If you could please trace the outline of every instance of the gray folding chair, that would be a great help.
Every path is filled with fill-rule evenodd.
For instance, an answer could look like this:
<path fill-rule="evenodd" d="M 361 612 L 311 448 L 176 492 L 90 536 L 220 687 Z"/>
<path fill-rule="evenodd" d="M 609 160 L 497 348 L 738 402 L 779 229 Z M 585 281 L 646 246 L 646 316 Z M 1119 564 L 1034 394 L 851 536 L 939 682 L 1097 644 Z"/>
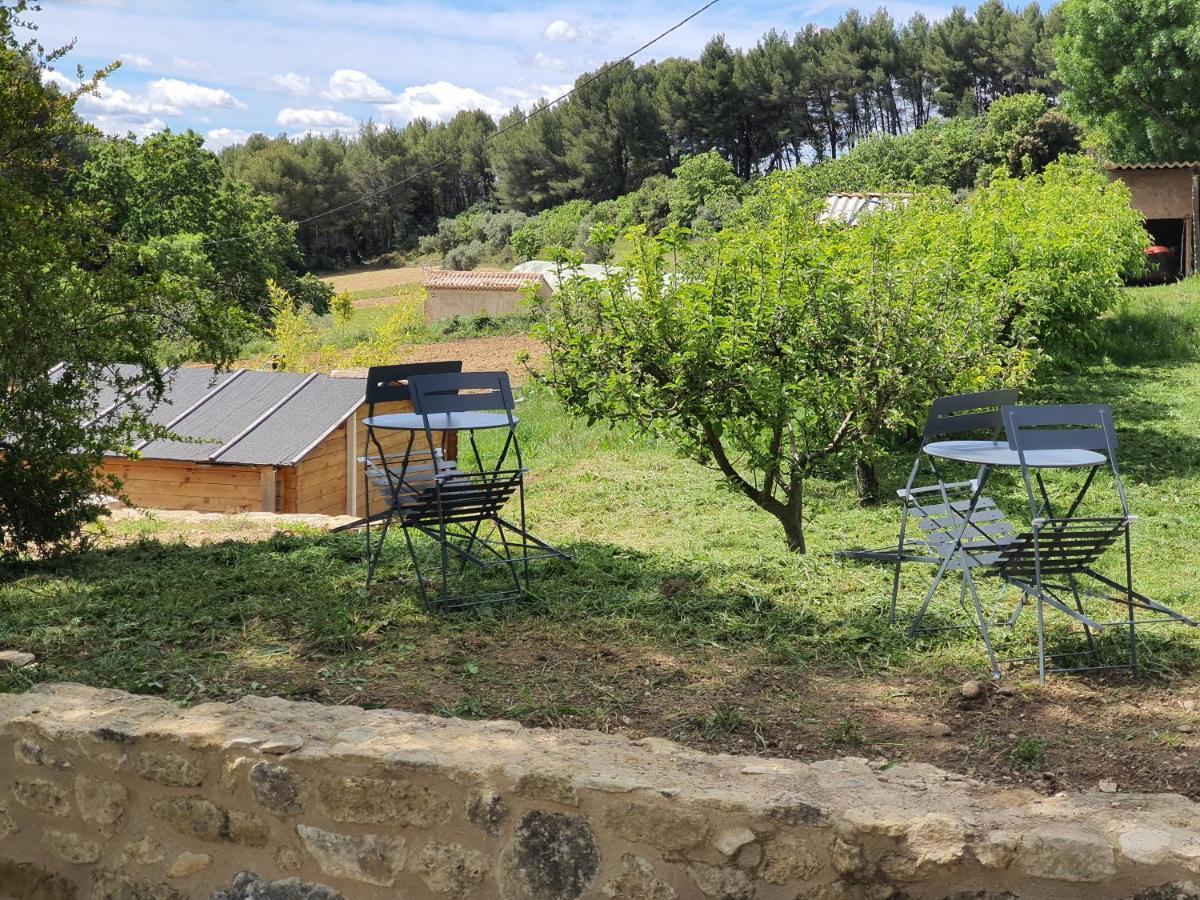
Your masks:
<path fill-rule="evenodd" d="M 1016 452 L 1027 495 L 1032 522 L 1031 529 L 1008 540 L 989 562 L 989 570 L 1023 593 L 1017 615 L 1028 600 L 1036 603 L 1039 683 L 1044 684 L 1046 672 L 1074 672 L 1122 669 L 1137 672 L 1136 625 L 1172 622 L 1194 626 L 1198 623 L 1133 590 L 1130 526 L 1137 519 L 1130 512 L 1117 461 L 1117 439 L 1109 407 L 1100 405 L 1018 406 L 1006 405 L 1002 412 L 1010 448 Z M 1045 611 L 1048 607 L 1080 623 L 1087 640 L 1087 649 L 1046 655 Z M 1081 462 L 1089 468 L 1086 478 L 1063 515 L 1056 514 L 1042 475 L 1044 468 L 1081 467 Z M 1105 463 L 1111 471 L 1120 512 L 1115 516 L 1082 516 L 1077 514 Z M 1103 664 L 1093 633 L 1114 626 L 1128 628 L 1128 663 Z M 1119 543 L 1124 549 L 1124 578 L 1120 582 L 1097 571 L 1095 566 L 1106 550 Z M 1122 619 L 1108 621 L 1085 610 L 1085 599 L 1125 608 Z M 1087 657 L 1086 664 L 1047 667 L 1047 659 Z M 1032 657 L 1018 657 L 1006 661 L 1027 661 Z"/>
<path fill-rule="evenodd" d="M 908 563 L 939 566 L 919 612 L 910 619 L 908 632 L 911 637 L 919 632 L 978 627 L 991 654 L 987 622 L 969 570 L 991 563 L 999 549 L 1017 532 L 991 497 L 979 495 L 972 504 L 978 480 L 945 482 L 936 460 L 923 452 L 926 445 L 940 439 L 980 437 L 996 441 L 1003 433 L 1002 407 L 1016 403 L 1019 392 L 1008 389 L 951 396 L 935 399 L 923 430 L 920 446 L 905 486 L 896 492 L 901 504 L 901 522 L 897 545 L 875 550 L 851 550 L 840 553 L 846 558 L 894 564 L 888 621 L 895 625 L 903 564 Z M 921 620 L 941 580 L 949 572 L 961 572 L 959 603 L 964 606 L 968 592 L 974 604 L 972 626 L 952 625 L 922 628 Z M 923 470 L 928 470 L 932 483 L 917 484 Z M 911 533 L 910 518 L 918 525 L 916 537 Z M 955 538 L 967 526 L 956 551 Z"/>

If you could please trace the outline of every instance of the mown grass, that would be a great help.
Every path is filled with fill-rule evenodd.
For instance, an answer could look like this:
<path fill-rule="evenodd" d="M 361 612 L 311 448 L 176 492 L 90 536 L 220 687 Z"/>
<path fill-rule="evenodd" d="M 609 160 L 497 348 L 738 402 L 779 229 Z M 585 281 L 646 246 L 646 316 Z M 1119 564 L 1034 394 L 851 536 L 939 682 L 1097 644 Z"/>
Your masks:
<path fill-rule="evenodd" d="M 408 705 L 461 716 L 503 716 L 553 725 L 620 718 L 676 675 L 672 659 L 697 659 L 696 692 L 734 683 L 755 694 L 754 665 L 770 665 L 802 678 L 812 674 L 943 682 L 986 673 L 983 651 L 973 634 L 954 631 L 912 642 L 885 622 L 890 570 L 840 561 L 836 549 L 884 544 L 896 534 L 896 509 L 859 507 L 850 480 L 831 472 L 809 487 L 809 555 L 790 555 L 773 520 L 721 485 L 712 472 L 682 459 L 656 440 L 573 420 L 549 397 L 534 389 L 520 409 L 525 460 L 532 472 L 528 504 L 533 531 L 571 553 L 574 561 L 541 563 L 534 572 L 533 596 L 517 604 L 447 617 L 422 610 L 412 583 L 366 592 L 360 536 L 293 527 L 260 542 L 209 532 L 204 545 L 159 540 L 169 522 L 114 522 L 90 553 L 8 570 L 0 581 L 0 646 L 34 651 L 39 668 L 0 674 L 0 687 L 17 690 L 37 680 L 73 680 L 190 700 L 263 692 L 359 703 Z M 1200 617 L 1200 368 L 1191 344 L 1178 337 L 1176 357 L 1137 364 L 1117 361 L 1118 351 L 1081 371 L 1053 376 L 1030 399 L 1110 403 L 1115 411 L 1130 500 L 1141 517 L 1134 534 L 1138 586 L 1148 594 Z M 1185 333 L 1200 309 L 1200 281 L 1132 293 L 1128 309 L 1110 319 L 1109 347 L 1163 346 L 1155 335 Z M 772 701 L 760 698 L 758 708 L 722 703 L 674 718 L 666 733 L 758 740 Z M 1149 678 L 1179 678 L 1196 673 L 1200 634 L 1177 629 L 1145 633 L 1143 661 Z M 860 720 L 842 711 L 817 727 L 821 745 L 849 747 L 867 742 Z M 914 450 L 904 446 L 885 461 L 880 476 L 887 487 L 902 483 Z M 990 490 L 1020 516 L 1024 500 L 1016 479 L 1006 474 Z M 406 579 L 409 568 L 399 539 L 388 550 L 384 574 Z M 903 580 L 902 605 L 914 609 L 928 574 L 917 570 Z M 933 620 L 961 621 L 956 596 L 947 592 L 934 607 Z M 615 660 L 612 672 L 576 670 L 572 659 Z M 1026 617 L 1008 649 L 1030 650 L 1030 617 Z M 1120 634 L 1104 638 L 1106 652 L 1120 656 Z M 1031 743 L 1012 761 L 1036 765 Z M 1077 644 L 1081 638 L 1062 627 L 1053 639 Z"/>

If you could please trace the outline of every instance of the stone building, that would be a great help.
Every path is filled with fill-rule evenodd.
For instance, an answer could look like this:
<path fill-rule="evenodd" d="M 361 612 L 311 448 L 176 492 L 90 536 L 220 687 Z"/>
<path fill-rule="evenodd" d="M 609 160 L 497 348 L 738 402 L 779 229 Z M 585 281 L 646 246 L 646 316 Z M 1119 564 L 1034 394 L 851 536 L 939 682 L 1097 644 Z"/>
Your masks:
<path fill-rule="evenodd" d="M 478 314 L 503 315 L 517 312 L 529 286 L 534 285 L 540 296 L 549 297 L 550 287 L 541 274 L 535 272 L 467 271 L 433 270 L 427 274 L 424 283 L 427 294 L 425 305 L 425 318 L 431 322 L 455 316 L 470 316 Z"/>

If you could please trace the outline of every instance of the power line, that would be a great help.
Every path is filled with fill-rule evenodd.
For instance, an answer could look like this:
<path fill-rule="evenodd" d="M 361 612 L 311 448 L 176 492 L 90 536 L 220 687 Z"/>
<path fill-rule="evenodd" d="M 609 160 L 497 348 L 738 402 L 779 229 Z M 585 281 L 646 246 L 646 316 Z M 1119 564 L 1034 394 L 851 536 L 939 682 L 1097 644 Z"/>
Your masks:
<path fill-rule="evenodd" d="M 249 239 L 257 235 L 268 233 L 292 226 L 302 226 L 340 212 L 386 193 L 402 185 L 427 175 L 459 155 L 480 149 L 502 135 L 528 123 L 534 117 L 554 107 L 574 94 L 581 88 L 601 78 L 613 69 L 629 61 L 717 4 L 721 0 L 709 0 L 704 5 L 628 54 L 577 81 L 572 88 L 551 101 L 453 154 L 448 154 L 414 173 L 320 213 L 298 220 L 227 238 L 207 240 L 203 244 L 225 244 Z"/>

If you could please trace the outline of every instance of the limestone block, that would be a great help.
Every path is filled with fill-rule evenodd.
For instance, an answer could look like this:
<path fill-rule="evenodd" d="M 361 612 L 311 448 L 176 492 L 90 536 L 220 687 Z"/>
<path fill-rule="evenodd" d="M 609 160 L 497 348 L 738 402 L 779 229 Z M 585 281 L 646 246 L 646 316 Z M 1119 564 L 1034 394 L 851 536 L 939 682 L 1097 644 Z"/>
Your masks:
<path fill-rule="evenodd" d="M 714 866 L 702 863 L 693 863 L 688 870 L 689 874 L 696 886 L 704 896 L 724 900 L 753 900 L 755 888 L 748 874 L 740 869 Z"/>
<path fill-rule="evenodd" d="M 243 812 L 227 810 L 201 797 L 166 798 L 155 801 L 151 807 L 153 814 L 183 834 L 194 836 L 206 841 L 240 844 L 252 847 L 261 847 L 267 845 L 268 829 L 258 817 Z"/>
<path fill-rule="evenodd" d="M 249 773 L 249 782 L 254 798 L 265 808 L 279 815 L 295 815 L 303 812 L 303 805 L 300 799 L 300 783 L 288 768 L 264 762 L 258 762 L 251 767 Z"/>
<path fill-rule="evenodd" d="M 208 868 L 212 862 L 212 857 L 207 854 L 184 851 L 178 855 L 167 871 L 170 878 L 186 879 Z"/>
<path fill-rule="evenodd" d="M 1114 852 L 1107 838 L 1091 828 L 1063 824 L 1042 826 L 1023 835 L 1017 855 L 1025 873 L 1036 877 L 1073 882 L 1097 882 L 1112 877 L 1116 871 Z"/>
<path fill-rule="evenodd" d="M 55 817 L 67 817 L 71 812 L 71 803 L 66 791 L 58 785 L 45 779 L 31 778 L 29 779 L 16 779 L 13 783 L 13 795 L 19 803 L 29 809 Z"/>
<path fill-rule="evenodd" d="M 162 847 L 148 835 L 138 840 L 127 843 L 121 850 L 121 862 L 126 865 L 152 865 L 164 861 L 165 853 Z"/>
<path fill-rule="evenodd" d="M 128 790 L 119 783 L 108 781 L 101 781 L 78 775 L 75 780 L 75 794 L 77 807 L 84 821 L 101 826 L 111 826 L 118 822 L 124 813 L 128 802 Z"/>
<path fill-rule="evenodd" d="M 133 770 L 140 776 L 164 785 L 191 787 L 199 786 L 204 780 L 206 773 L 205 767 L 200 763 L 180 754 L 168 751 L 146 751 L 137 755 Z"/>
<path fill-rule="evenodd" d="M 477 851 L 471 850 L 459 844 L 434 841 L 422 848 L 417 861 L 417 870 L 425 883 L 433 893 L 462 897 L 467 897 L 489 869 L 488 857 Z"/>
<path fill-rule="evenodd" d="M 405 863 L 407 853 L 405 840 L 401 837 L 382 837 L 375 835 L 349 835 L 326 831 L 313 826 L 299 824 L 296 829 L 307 851 L 322 872 L 329 876 L 347 878 L 370 884 L 387 887 L 392 886 Z"/>
<path fill-rule="evenodd" d="M 810 833 L 781 832 L 765 843 L 761 874 L 764 879 L 773 884 L 783 884 L 797 880 L 804 881 L 809 879 L 819 871 L 829 857 L 829 841 L 826 835 L 814 828 Z"/>
<path fill-rule="evenodd" d="M 83 864 L 94 863 L 99 859 L 102 849 L 98 841 L 92 840 L 80 834 L 52 829 L 47 829 L 42 836 L 42 844 L 68 862 L 75 864 Z"/>
<path fill-rule="evenodd" d="M 318 794 L 326 811 L 337 821 L 370 824 L 386 823 L 400 826 L 431 827 L 445 823 L 451 815 L 451 805 L 444 795 L 426 786 L 396 780 L 355 776 L 334 776 L 322 778 L 318 784 Z"/>
<path fill-rule="evenodd" d="M 669 852 L 683 851 L 695 846 L 705 839 L 708 829 L 706 817 L 698 811 L 665 802 L 655 802 L 634 799 L 630 800 L 614 800 L 605 813 L 603 823 L 634 844 L 647 845 Z"/>
<path fill-rule="evenodd" d="M 622 872 L 617 878 L 605 884 L 601 890 L 603 896 L 617 900 L 677 900 L 678 894 L 671 885 L 657 877 L 652 865 L 644 858 L 631 854 L 625 854 L 622 858 Z"/>

